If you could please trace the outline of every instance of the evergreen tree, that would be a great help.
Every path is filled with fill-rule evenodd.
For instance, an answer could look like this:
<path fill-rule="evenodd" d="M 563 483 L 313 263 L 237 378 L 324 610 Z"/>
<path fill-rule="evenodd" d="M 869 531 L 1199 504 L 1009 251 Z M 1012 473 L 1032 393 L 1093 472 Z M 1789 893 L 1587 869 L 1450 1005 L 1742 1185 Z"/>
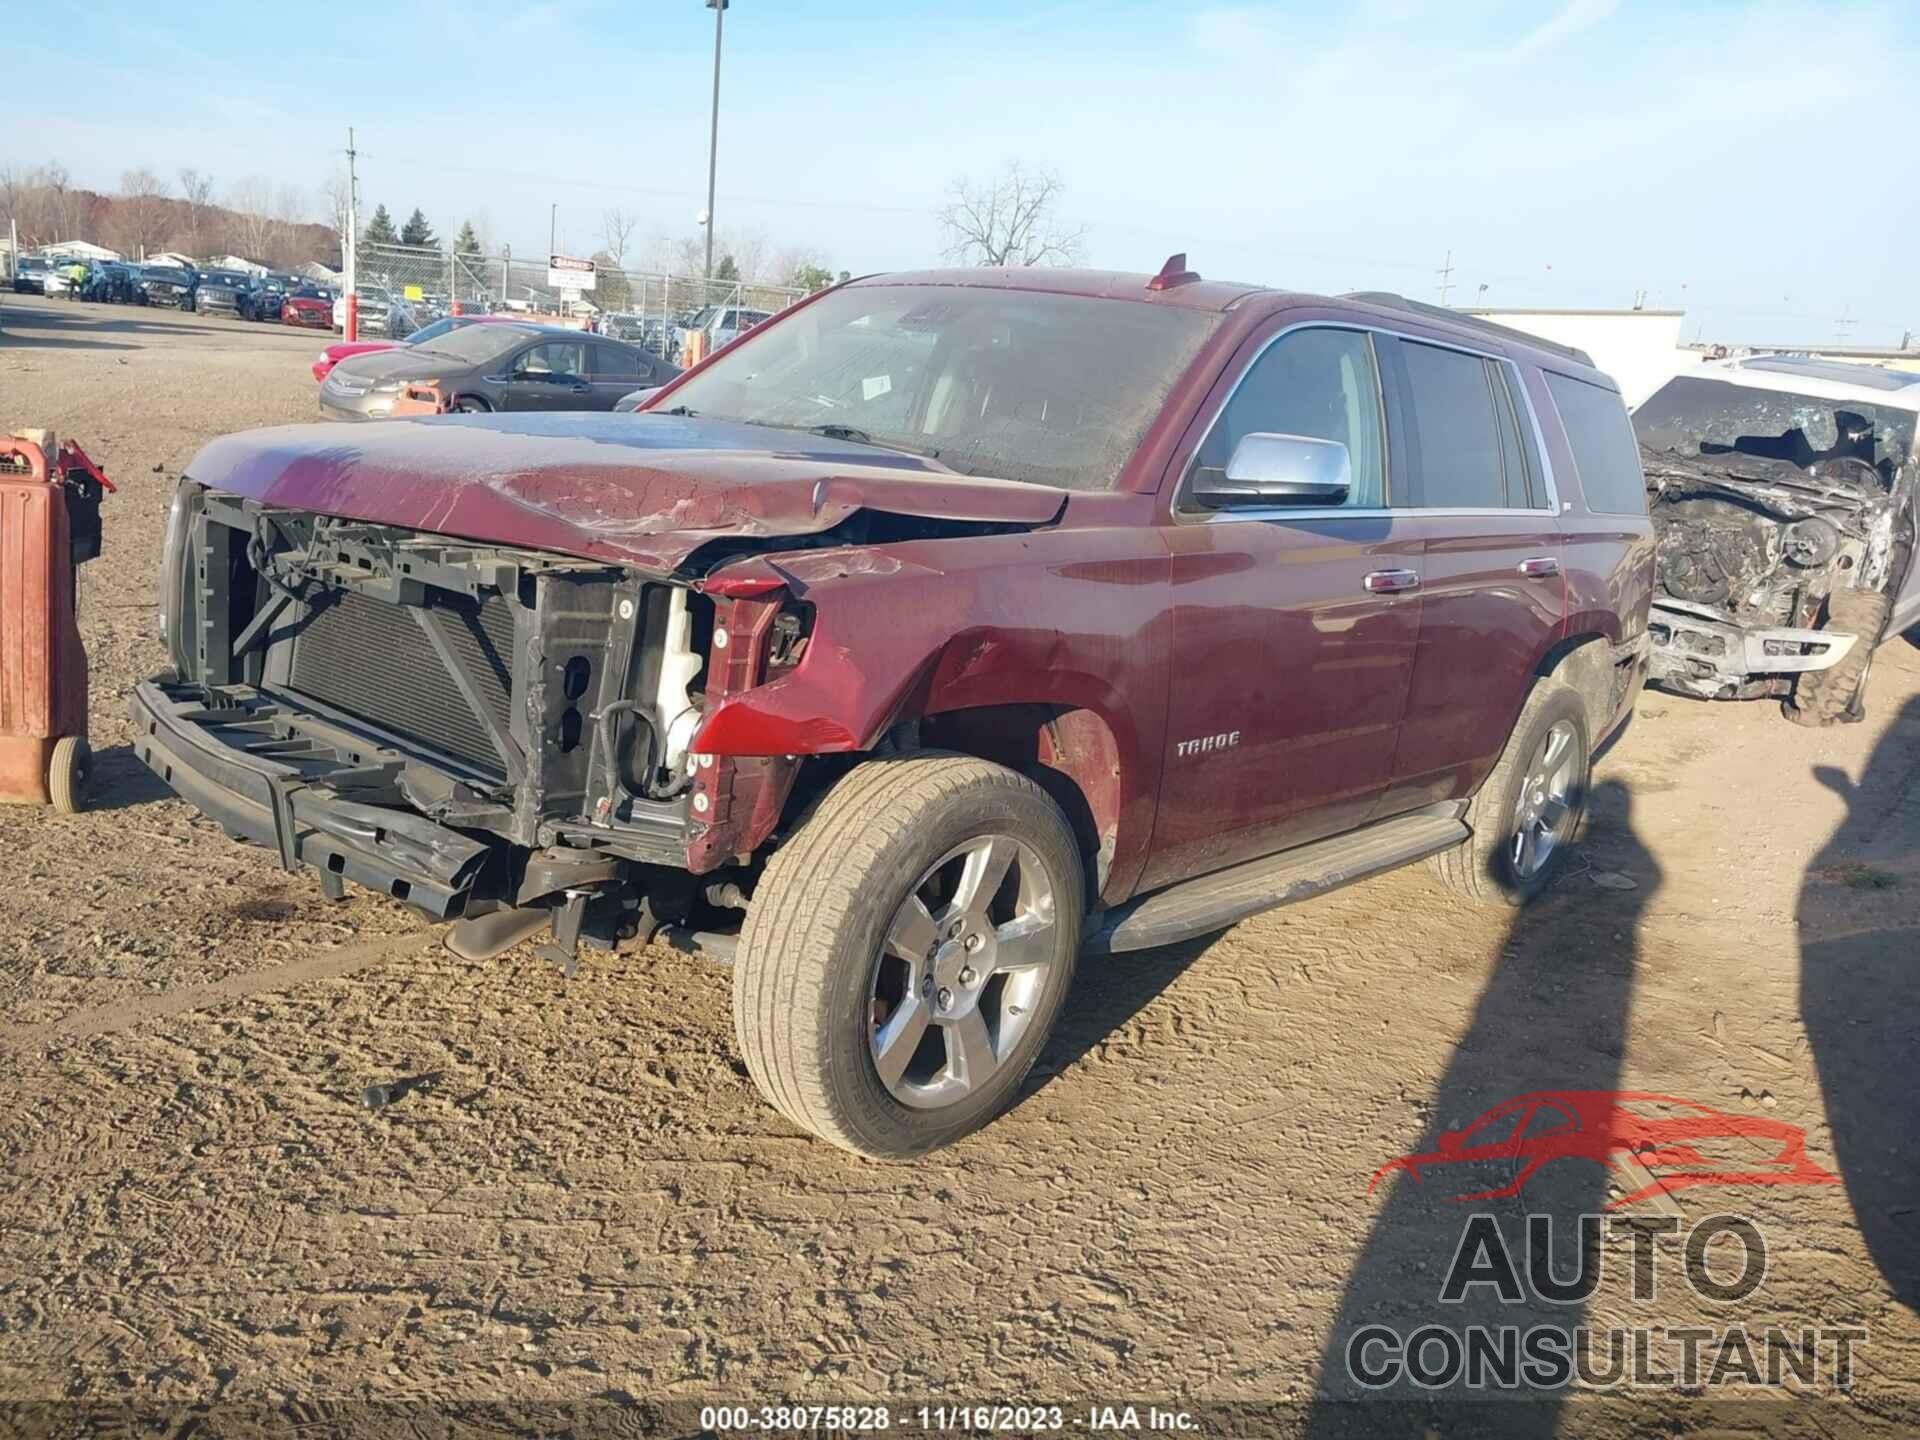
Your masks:
<path fill-rule="evenodd" d="M 422 211 L 417 206 L 403 227 L 400 234 L 400 243 L 411 246 L 429 246 L 436 243 L 436 238 Z"/>
<path fill-rule="evenodd" d="M 727 253 L 715 266 L 712 277 L 717 280 L 728 281 L 737 281 L 741 278 L 738 267 L 732 255 Z"/>
<path fill-rule="evenodd" d="M 367 243 L 382 244 L 392 244 L 397 242 L 399 238 L 394 228 L 391 216 L 383 204 L 377 206 L 365 230 L 363 238 Z"/>
<path fill-rule="evenodd" d="M 462 256 L 480 257 L 481 253 L 481 246 L 471 221 L 463 221 L 455 243 L 455 252 Z"/>

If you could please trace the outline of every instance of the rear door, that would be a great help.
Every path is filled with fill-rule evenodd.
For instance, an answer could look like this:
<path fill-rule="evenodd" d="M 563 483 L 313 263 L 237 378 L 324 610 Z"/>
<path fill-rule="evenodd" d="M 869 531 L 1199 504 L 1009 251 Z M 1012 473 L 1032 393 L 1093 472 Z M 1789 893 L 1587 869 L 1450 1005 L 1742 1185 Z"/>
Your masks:
<path fill-rule="evenodd" d="M 650 366 L 633 351 L 621 345 L 595 343 L 592 347 L 592 373 L 590 380 L 592 391 L 592 409 L 609 411 L 621 397 L 652 383 Z"/>
<path fill-rule="evenodd" d="M 1365 818 L 1389 782 L 1420 630 L 1420 541 L 1388 503 L 1387 408 L 1371 334 L 1361 328 L 1310 323 L 1249 342 L 1259 348 L 1198 447 L 1175 496 L 1169 538 L 1174 616 L 1174 671 L 1153 857 L 1139 884 L 1151 888 L 1350 828 Z M 1191 499 L 1193 475 L 1204 467 L 1225 467 L 1239 441 L 1251 433 L 1293 434 L 1347 445 L 1353 482 L 1345 503 L 1204 510 Z"/>
<path fill-rule="evenodd" d="M 1393 503 L 1407 532 L 1422 541 L 1422 601 L 1418 649 L 1390 788 L 1375 813 L 1376 818 L 1467 794 L 1495 763 L 1527 693 L 1536 665 L 1562 631 L 1565 618 L 1564 533 L 1533 414 L 1515 365 L 1501 357 L 1440 341 L 1380 336 L 1384 372 L 1399 395 L 1406 462 Z"/>
<path fill-rule="evenodd" d="M 581 340 L 544 341 L 519 351 L 508 364 L 505 383 L 500 387 L 507 408 L 519 411 L 550 411 L 592 409 L 593 405 L 587 354 L 588 342 Z"/>

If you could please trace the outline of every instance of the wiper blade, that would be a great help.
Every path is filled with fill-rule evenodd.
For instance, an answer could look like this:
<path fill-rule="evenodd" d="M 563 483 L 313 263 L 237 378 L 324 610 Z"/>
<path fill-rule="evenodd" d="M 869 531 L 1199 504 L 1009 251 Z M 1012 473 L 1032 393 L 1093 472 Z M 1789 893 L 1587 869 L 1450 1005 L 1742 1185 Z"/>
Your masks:
<path fill-rule="evenodd" d="M 669 416 L 695 417 L 698 413 L 685 405 L 679 405 L 662 411 L 650 412 Z"/>
<path fill-rule="evenodd" d="M 872 436 L 864 430 L 849 425 L 829 423 L 809 427 L 809 432 L 829 438 L 841 439 L 857 443 L 874 444 Z"/>
<path fill-rule="evenodd" d="M 929 459 L 937 460 L 940 452 L 937 448 L 919 447 L 896 441 L 875 439 L 870 433 L 856 427 L 834 423 L 804 427 L 808 433 Z"/>

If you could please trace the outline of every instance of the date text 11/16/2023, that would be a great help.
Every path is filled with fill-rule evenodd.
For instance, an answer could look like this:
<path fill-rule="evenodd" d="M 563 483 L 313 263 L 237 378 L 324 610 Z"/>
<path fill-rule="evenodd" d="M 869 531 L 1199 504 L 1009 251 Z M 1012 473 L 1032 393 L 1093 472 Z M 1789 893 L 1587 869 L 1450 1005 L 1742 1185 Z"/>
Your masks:
<path fill-rule="evenodd" d="M 700 1410 L 700 1429 L 712 1432 L 802 1432 L 823 1429 L 878 1433 L 897 1429 L 924 1433 L 1004 1431 L 1029 1434 L 1056 1431 L 1193 1433 L 1198 1427 L 1187 1411 L 1129 1404 L 1091 1405 L 1072 1412 L 1060 1405 L 962 1404 L 918 1405 L 896 1413 L 886 1405 L 822 1405 L 706 1406 Z"/>

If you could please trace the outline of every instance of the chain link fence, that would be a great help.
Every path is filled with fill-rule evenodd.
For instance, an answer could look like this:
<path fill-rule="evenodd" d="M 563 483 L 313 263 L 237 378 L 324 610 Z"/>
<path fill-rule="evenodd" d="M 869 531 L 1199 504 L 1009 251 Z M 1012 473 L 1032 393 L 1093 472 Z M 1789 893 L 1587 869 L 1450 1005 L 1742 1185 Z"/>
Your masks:
<path fill-rule="evenodd" d="M 690 331 L 705 330 L 709 351 L 789 305 L 807 293 L 794 287 L 674 275 L 667 272 L 598 268 L 592 289 L 570 290 L 551 286 L 546 258 L 485 257 L 477 252 L 457 252 L 450 246 L 413 246 L 363 241 L 358 248 L 356 285 L 362 329 L 366 334 L 400 336 L 451 313 L 514 313 L 544 323 L 590 328 L 633 342 L 679 364 Z"/>

